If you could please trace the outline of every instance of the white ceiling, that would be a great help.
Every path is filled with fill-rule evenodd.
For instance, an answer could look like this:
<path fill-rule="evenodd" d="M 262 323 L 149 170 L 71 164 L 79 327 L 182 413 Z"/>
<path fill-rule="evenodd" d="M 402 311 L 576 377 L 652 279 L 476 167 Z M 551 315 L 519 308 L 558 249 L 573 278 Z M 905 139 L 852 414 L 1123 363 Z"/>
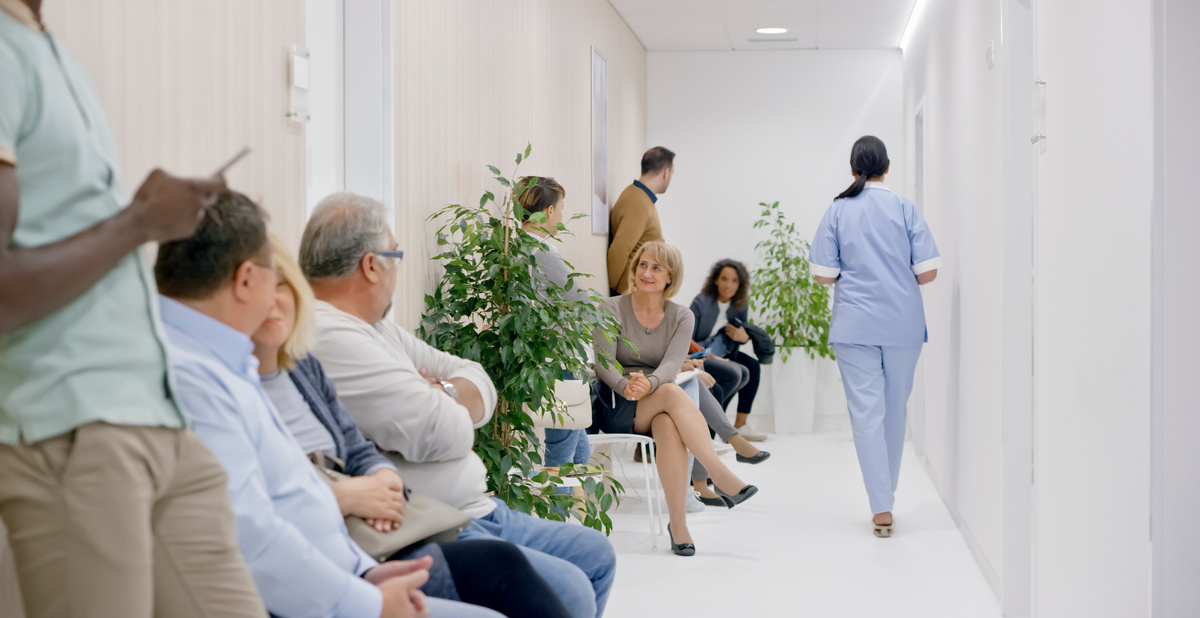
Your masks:
<path fill-rule="evenodd" d="M 609 0 L 648 51 L 715 51 L 781 49 L 850 49 L 898 47 L 909 15 L 916 0 Z M 756 34 L 756 28 L 781 27 L 789 29 L 786 34 L 768 35 Z"/>

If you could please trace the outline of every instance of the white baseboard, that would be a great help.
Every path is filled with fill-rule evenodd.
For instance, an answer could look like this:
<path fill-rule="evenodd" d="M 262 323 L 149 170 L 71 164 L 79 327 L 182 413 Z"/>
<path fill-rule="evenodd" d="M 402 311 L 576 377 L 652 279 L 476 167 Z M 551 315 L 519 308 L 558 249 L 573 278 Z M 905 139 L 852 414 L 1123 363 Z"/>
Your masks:
<path fill-rule="evenodd" d="M 988 559 L 970 528 L 962 518 L 955 505 L 948 501 L 940 478 L 925 456 L 921 456 L 920 460 L 940 497 L 951 515 L 960 533 L 992 590 L 998 603 L 1002 597 L 1002 581 L 996 569 Z"/>

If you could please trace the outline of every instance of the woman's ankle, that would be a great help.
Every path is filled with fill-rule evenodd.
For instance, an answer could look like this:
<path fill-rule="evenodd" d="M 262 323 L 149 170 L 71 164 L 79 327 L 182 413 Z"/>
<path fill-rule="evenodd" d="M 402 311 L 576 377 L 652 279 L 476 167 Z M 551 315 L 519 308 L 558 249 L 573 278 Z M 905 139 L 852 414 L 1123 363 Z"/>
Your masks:
<path fill-rule="evenodd" d="M 728 442 L 734 449 L 737 454 L 743 457 L 753 457 L 759 453 L 759 449 L 753 445 L 739 434 L 735 434 L 730 437 Z"/>
<path fill-rule="evenodd" d="M 715 487 L 726 494 L 735 494 L 742 490 L 747 484 L 730 471 L 727 476 L 722 475 L 719 481 L 716 475 L 712 477 Z M 710 473 L 712 472 L 710 468 Z"/>

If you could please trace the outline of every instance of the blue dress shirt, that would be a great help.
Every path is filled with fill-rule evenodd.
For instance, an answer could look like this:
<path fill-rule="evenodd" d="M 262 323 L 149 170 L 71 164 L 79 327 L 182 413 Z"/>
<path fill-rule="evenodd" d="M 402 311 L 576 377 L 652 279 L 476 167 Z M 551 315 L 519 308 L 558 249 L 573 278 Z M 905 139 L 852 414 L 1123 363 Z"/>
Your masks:
<path fill-rule="evenodd" d="M 176 395 L 197 434 L 226 469 L 239 546 L 269 612 L 281 616 L 378 618 L 382 609 L 381 591 L 359 576 L 377 564 L 350 539 L 333 492 L 318 476 L 263 391 L 257 372 L 258 363 L 249 337 L 216 320 L 175 301 L 160 296 L 161 313 L 170 343 L 170 356 L 178 387 Z"/>
<path fill-rule="evenodd" d="M 940 255 L 926 221 L 912 202 L 891 192 L 878 182 L 870 182 L 857 197 L 835 200 L 824 215 L 812 244 L 809 259 L 813 275 L 836 278 L 829 342 L 865 345 L 915 347 L 928 340 L 922 298 L 915 276 L 940 267 Z"/>

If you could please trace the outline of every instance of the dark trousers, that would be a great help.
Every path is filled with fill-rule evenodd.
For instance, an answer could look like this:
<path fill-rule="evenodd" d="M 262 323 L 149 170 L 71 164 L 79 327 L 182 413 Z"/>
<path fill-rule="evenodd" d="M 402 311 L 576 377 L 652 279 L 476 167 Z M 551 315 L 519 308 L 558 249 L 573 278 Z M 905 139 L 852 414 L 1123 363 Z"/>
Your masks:
<path fill-rule="evenodd" d="M 739 394 L 738 413 L 749 414 L 760 383 L 761 369 L 757 360 L 739 350 L 727 360 L 710 358 L 705 360 L 704 369 L 717 381 L 712 390 L 722 408 L 726 410 L 734 394 Z"/>
<path fill-rule="evenodd" d="M 503 541 L 479 540 L 464 540 L 441 544 L 445 562 L 452 574 L 458 595 L 464 602 L 489 608 L 508 616 L 539 616 L 568 618 L 570 614 L 555 592 L 538 573 L 517 546 Z"/>

